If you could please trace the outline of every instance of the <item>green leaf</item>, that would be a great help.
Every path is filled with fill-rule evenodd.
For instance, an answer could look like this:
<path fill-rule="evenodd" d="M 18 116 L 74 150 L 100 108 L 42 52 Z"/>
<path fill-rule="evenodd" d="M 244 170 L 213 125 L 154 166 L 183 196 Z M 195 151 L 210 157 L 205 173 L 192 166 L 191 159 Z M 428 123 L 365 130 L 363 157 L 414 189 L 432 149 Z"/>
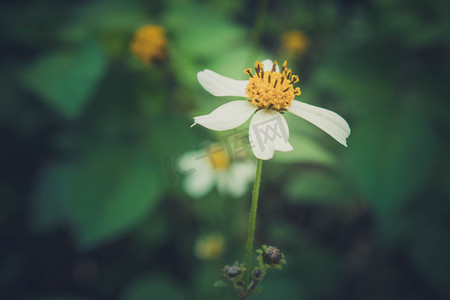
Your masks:
<path fill-rule="evenodd" d="M 176 42 L 173 46 L 182 50 L 184 54 L 193 57 L 211 58 L 217 56 L 217 53 L 224 53 L 243 42 L 245 37 L 243 29 L 232 23 L 221 15 L 213 12 L 193 3 L 186 5 L 182 5 L 178 4 L 167 12 L 164 18 L 164 22 L 169 29 L 174 33 Z"/>
<path fill-rule="evenodd" d="M 100 243 L 118 237 L 144 219 L 156 205 L 158 200 L 161 186 L 159 177 L 152 162 L 144 156 L 130 149 L 125 149 L 117 147 L 102 147 L 91 152 L 78 166 L 72 195 L 69 196 L 71 200 L 70 211 L 79 243 L 84 248 L 90 248 Z"/>
<path fill-rule="evenodd" d="M 427 280 L 428 284 L 438 290 L 449 299 L 450 293 L 450 278 L 447 273 L 450 268 L 450 257 L 448 254 L 450 251 L 450 237 L 448 233 L 449 221 L 450 203 L 447 196 L 434 194 L 432 197 L 424 197 L 413 202 L 408 208 L 408 214 L 404 214 L 401 218 L 396 218 L 395 225 L 403 219 L 407 222 L 408 226 L 402 233 L 401 238 L 407 238 L 408 243 L 407 248 L 410 254 L 411 262 L 419 272 L 420 276 Z"/>
<path fill-rule="evenodd" d="M 322 165 L 329 166 L 335 166 L 337 162 L 336 158 L 333 154 L 314 139 L 308 136 L 292 133 L 289 139 L 290 144 L 295 149 L 289 152 L 275 152 L 274 161 L 285 163 L 309 163 Z"/>
<path fill-rule="evenodd" d="M 158 202 L 161 188 L 160 179 L 152 162 L 145 156 L 138 153 L 133 149 L 123 148 L 119 144 L 95 148 L 76 163 L 55 165 L 46 169 L 41 173 L 35 190 L 32 223 L 38 231 L 48 231 L 64 221 L 68 220 L 73 227 L 80 247 L 84 249 L 89 249 L 103 242 L 119 237 L 138 224 L 154 209 Z"/>
<path fill-rule="evenodd" d="M 289 178 L 285 190 L 288 196 L 288 201 L 295 203 L 301 203 L 335 205 L 347 205 L 354 199 L 350 196 L 352 192 L 338 174 L 332 174 L 325 172 L 313 171 L 315 172 L 307 172 L 298 174 Z"/>
<path fill-rule="evenodd" d="M 268 277 L 262 282 L 263 294 L 270 293 L 271 297 L 264 295 L 260 299 L 279 299 L 273 294 L 281 289 L 272 286 L 277 282 L 283 282 L 285 288 L 289 290 L 294 289 L 297 291 L 289 296 L 283 294 L 283 299 L 325 299 L 329 293 L 337 288 L 341 282 L 342 276 L 345 271 L 345 264 L 343 258 L 334 251 L 322 245 L 310 237 L 309 233 L 296 227 L 291 224 L 278 221 L 266 225 L 270 228 L 267 239 L 277 240 L 277 244 L 286 256 L 287 264 L 283 267 L 283 271 L 270 272 L 270 281 Z"/>
<path fill-rule="evenodd" d="M 105 70 L 106 64 L 106 60 L 104 54 L 99 46 L 94 43 L 89 43 L 76 50 L 62 50 L 44 57 L 40 59 L 32 65 L 25 72 L 23 77 L 26 85 L 33 91 L 42 97 L 45 102 L 67 118 L 75 118 L 80 114 Z"/>
<path fill-rule="evenodd" d="M 382 111 L 375 111 L 354 128 L 348 149 L 350 168 L 352 174 L 361 191 L 367 196 L 376 212 L 380 216 L 386 216 L 403 206 L 410 197 L 424 187 L 427 182 L 434 163 L 436 151 L 436 139 L 428 121 L 419 108 L 415 106 L 413 102 L 409 102 L 402 108 L 389 107 Z"/>
<path fill-rule="evenodd" d="M 59 225 L 68 217 L 68 197 L 74 181 L 75 170 L 74 166 L 67 164 L 58 164 L 47 167 L 39 175 L 33 195 L 31 223 L 33 230 L 40 232 L 47 232 Z"/>
<path fill-rule="evenodd" d="M 260 284 L 261 290 L 261 294 L 256 294 L 255 298 L 263 300 L 275 299 L 294 300 L 303 299 L 304 293 L 299 287 L 293 278 L 289 278 L 286 276 L 283 277 L 278 275 L 270 274 L 271 279 L 266 279 Z"/>
<path fill-rule="evenodd" d="M 208 68 L 224 76 L 236 79 L 243 80 L 247 80 L 249 76 L 242 71 L 249 67 L 253 66 L 254 62 L 249 59 L 254 55 L 252 48 L 247 45 L 240 45 L 230 49 L 225 53 L 219 56 L 215 56 L 209 63 Z M 257 53 L 255 60 L 258 58 L 261 61 L 269 57 L 269 55 L 265 53 Z"/>
<path fill-rule="evenodd" d="M 169 278 L 165 276 L 155 275 L 149 275 L 151 276 L 142 277 L 137 279 L 130 284 L 125 290 L 120 300 L 138 300 L 159 299 L 163 299 L 180 300 L 184 299 L 181 289 L 174 281 Z"/>
<path fill-rule="evenodd" d="M 137 29 L 137 27 L 148 23 L 148 16 L 144 6 L 138 2 L 134 2 L 133 5 L 119 1 L 105 0 L 107 1 L 100 1 L 93 3 L 89 3 L 79 12 L 77 21 L 80 26 L 85 26 L 92 29 L 93 28 L 108 31 L 120 31 Z"/>
<path fill-rule="evenodd" d="M 215 282 L 214 285 L 216 287 L 225 287 L 229 286 L 229 283 L 226 282 L 222 280 L 219 280 Z"/>
<path fill-rule="evenodd" d="M 179 82 L 196 88 L 200 88 L 196 78 L 197 72 L 205 68 L 213 69 L 218 59 L 223 58 L 219 65 L 224 66 L 227 62 L 230 64 L 230 59 L 226 61 L 224 57 L 238 57 L 237 61 L 231 61 L 233 65 L 239 65 L 238 69 L 233 71 L 234 76 L 243 76 L 243 63 L 244 55 L 250 50 L 242 46 L 245 42 L 245 32 L 243 28 L 235 24 L 223 16 L 194 3 L 183 4 L 177 3 L 171 7 L 163 17 L 167 30 L 173 34 L 169 48 L 171 59 L 176 67 L 175 75 Z M 214 70 L 218 72 L 221 70 Z"/>
<path fill-rule="evenodd" d="M 389 102 L 389 96 L 395 93 L 398 71 L 397 65 L 398 61 L 398 55 L 391 49 L 386 47 L 382 44 L 375 41 L 368 44 L 359 44 L 339 43 L 334 46 L 316 69 L 309 83 L 309 89 L 314 88 L 320 92 L 329 91 L 332 95 L 336 95 L 347 102 L 352 101 L 359 104 L 358 109 L 362 110 L 371 108 L 371 106 L 380 102 Z"/>
<path fill-rule="evenodd" d="M 448 223 L 436 224 L 429 225 L 435 221 L 429 218 L 426 223 L 421 220 L 419 222 L 418 230 L 414 232 L 413 238 L 414 238 L 411 250 L 412 261 L 421 272 L 421 275 L 425 277 L 430 285 L 435 287 L 447 296 L 450 296 L 450 280 L 448 275 L 448 271 L 450 266 L 450 258 L 448 254 L 450 250 L 450 240 L 447 229 L 448 227 Z"/>

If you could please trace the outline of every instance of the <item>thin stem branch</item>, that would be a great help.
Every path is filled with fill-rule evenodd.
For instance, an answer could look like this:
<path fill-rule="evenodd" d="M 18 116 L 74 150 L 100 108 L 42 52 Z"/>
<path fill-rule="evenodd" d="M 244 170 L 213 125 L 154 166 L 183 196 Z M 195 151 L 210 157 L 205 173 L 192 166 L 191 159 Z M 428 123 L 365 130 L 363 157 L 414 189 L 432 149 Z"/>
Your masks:
<path fill-rule="evenodd" d="M 255 289 L 259 282 L 259 280 L 254 280 L 256 281 L 253 281 L 251 286 L 250 287 L 247 291 L 243 298 L 244 300 L 248 299 Z"/>
<path fill-rule="evenodd" d="M 253 245 L 255 229 L 257 210 L 258 201 L 260 184 L 261 179 L 262 167 L 262 160 L 257 158 L 257 166 L 254 184 L 251 203 L 249 218 L 248 232 L 248 236 L 246 245 L 245 250 L 245 261 L 244 268 L 245 266 L 244 280 L 244 284 L 245 290 L 247 290 L 250 279 L 251 266 L 253 254 Z"/>

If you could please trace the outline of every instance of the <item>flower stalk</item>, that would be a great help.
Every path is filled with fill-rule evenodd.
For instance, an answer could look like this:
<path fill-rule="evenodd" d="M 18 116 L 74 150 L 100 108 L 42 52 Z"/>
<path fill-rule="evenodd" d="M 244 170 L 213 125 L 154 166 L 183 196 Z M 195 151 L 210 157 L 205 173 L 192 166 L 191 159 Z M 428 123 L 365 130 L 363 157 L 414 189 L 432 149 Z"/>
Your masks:
<path fill-rule="evenodd" d="M 247 289 L 250 279 L 251 265 L 252 261 L 254 236 L 255 231 L 256 219 L 258 202 L 260 185 L 262 169 L 262 160 L 257 158 L 257 166 L 252 196 L 249 218 L 248 232 L 248 236 L 245 249 L 245 258 L 244 269 L 245 267 L 244 280 L 245 286 Z"/>

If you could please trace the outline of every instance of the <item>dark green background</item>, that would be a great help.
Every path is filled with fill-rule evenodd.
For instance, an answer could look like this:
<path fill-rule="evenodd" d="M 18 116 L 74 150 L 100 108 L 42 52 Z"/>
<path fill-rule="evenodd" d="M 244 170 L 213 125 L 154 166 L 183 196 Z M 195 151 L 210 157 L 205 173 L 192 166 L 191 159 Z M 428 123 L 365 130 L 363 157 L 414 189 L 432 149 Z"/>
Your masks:
<path fill-rule="evenodd" d="M 191 199 L 181 188 L 182 175 L 175 172 L 175 178 L 168 177 L 167 168 L 184 152 L 199 149 L 203 142 L 222 139 L 220 134 L 198 127 L 189 129 L 193 116 L 207 113 L 230 98 L 216 98 L 204 91 L 196 81 L 196 73 L 205 67 L 235 78 L 246 78 L 242 71 L 257 59 L 289 59 L 289 65 L 300 78 L 302 93 L 298 100 L 332 109 L 347 119 L 352 130 L 346 149 L 315 127 L 298 118 L 288 117 L 294 152 L 280 153 L 264 165 L 255 245 L 274 244 L 284 251 L 288 263 L 282 271 L 271 271 L 262 283 L 263 293 L 255 295 L 254 299 L 448 299 L 450 295 L 450 207 L 449 142 L 450 22 L 448 1 L 391 0 L 355 1 L 267 1 L 266 9 L 255 1 L 228 0 L 204 1 L 5 1 L 0 5 L 1 56 L 0 77 L 0 286 L 2 299 L 52 300 L 109 299 L 133 300 L 148 299 L 234 299 L 232 290 L 213 287 L 223 265 L 242 260 L 250 193 L 238 199 L 222 197 L 214 190 L 202 199 Z M 128 50 L 134 31 L 146 24 L 159 24 L 167 30 L 169 54 L 165 60 L 145 67 Z M 210 232 L 220 232 L 226 240 L 225 254 L 218 260 L 204 262 L 194 256 L 193 246 L 199 237 Z M 281 48 L 280 37 L 286 30 L 302 30 L 311 40 L 305 54 L 290 56 Z"/>

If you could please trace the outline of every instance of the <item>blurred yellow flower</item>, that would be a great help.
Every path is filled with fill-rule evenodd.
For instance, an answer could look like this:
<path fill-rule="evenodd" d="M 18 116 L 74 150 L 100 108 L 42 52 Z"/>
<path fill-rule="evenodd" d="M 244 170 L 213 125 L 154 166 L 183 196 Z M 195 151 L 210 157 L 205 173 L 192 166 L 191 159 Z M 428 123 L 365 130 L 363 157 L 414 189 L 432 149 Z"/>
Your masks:
<path fill-rule="evenodd" d="M 156 59 L 161 60 L 165 58 L 166 52 L 167 41 L 164 28 L 160 26 L 154 25 L 146 25 L 136 31 L 130 45 L 130 50 L 145 64 L 149 64 Z"/>
<path fill-rule="evenodd" d="M 302 31 L 296 30 L 292 30 L 284 33 L 281 38 L 282 47 L 288 52 L 292 54 L 300 54 L 304 52 L 308 47 L 310 42 L 308 36 L 305 35 Z"/>
<path fill-rule="evenodd" d="M 206 236 L 200 237 L 196 242 L 194 248 L 194 252 L 196 256 L 200 259 L 205 260 L 213 260 L 219 258 L 223 254 L 225 245 L 225 241 L 222 235 L 218 234 L 211 234 Z"/>

